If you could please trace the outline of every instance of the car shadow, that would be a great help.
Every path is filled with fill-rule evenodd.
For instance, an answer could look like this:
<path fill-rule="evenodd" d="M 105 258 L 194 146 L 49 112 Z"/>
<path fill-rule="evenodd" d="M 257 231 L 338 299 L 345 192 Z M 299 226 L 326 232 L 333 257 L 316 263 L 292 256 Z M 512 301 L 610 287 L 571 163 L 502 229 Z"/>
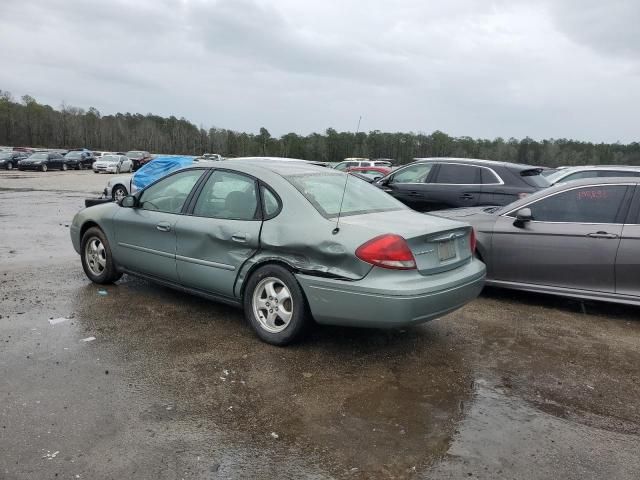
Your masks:
<path fill-rule="evenodd" d="M 530 306 L 538 306 L 549 308 L 557 309 L 572 313 L 579 313 L 587 315 L 604 315 L 615 318 L 629 320 L 637 320 L 640 313 L 640 309 L 635 306 L 595 300 L 583 300 L 547 294 L 507 289 L 495 287 L 486 287 L 481 294 L 482 297 L 500 301 L 518 302 Z"/>

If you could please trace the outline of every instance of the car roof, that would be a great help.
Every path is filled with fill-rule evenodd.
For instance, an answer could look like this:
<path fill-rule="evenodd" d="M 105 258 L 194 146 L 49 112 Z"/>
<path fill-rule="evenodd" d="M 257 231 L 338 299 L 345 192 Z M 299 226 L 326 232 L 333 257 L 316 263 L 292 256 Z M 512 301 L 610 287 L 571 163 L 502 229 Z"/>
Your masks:
<path fill-rule="evenodd" d="M 472 165 L 489 166 L 499 166 L 521 170 L 537 169 L 541 169 L 543 168 L 531 165 L 515 163 L 482 159 L 463 158 L 453 157 L 426 157 L 424 158 L 414 158 L 414 163 L 439 162 L 447 162 L 464 163 Z"/>
<path fill-rule="evenodd" d="M 305 160 L 280 157 L 240 157 L 211 163 L 211 165 L 220 168 L 221 166 L 233 168 L 257 175 L 261 172 L 268 171 L 278 174 L 282 176 L 287 175 L 315 173 L 320 172 L 338 174 L 344 174 L 344 173 L 325 167 L 322 162 L 316 162 Z"/>

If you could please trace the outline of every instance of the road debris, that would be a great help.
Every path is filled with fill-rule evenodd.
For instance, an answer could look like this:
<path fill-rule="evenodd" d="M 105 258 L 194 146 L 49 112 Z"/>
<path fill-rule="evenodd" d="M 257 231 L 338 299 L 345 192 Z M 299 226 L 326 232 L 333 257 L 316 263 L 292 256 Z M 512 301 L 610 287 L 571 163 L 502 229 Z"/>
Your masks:
<path fill-rule="evenodd" d="M 96 337 L 92 336 L 85 338 L 80 341 L 86 342 L 90 342 L 96 340 Z"/>
<path fill-rule="evenodd" d="M 98 295 L 105 296 L 109 295 L 108 294 L 108 292 L 106 290 L 102 289 L 97 291 Z"/>
<path fill-rule="evenodd" d="M 271 434 L 270 434 L 272 438 L 277 439 L 279 438 L 279 435 L 275 432 L 271 432 Z"/>
<path fill-rule="evenodd" d="M 49 321 L 50 325 L 54 325 L 68 321 L 70 319 L 66 317 L 59 317 L 61 318 L 49 319 Z"/>

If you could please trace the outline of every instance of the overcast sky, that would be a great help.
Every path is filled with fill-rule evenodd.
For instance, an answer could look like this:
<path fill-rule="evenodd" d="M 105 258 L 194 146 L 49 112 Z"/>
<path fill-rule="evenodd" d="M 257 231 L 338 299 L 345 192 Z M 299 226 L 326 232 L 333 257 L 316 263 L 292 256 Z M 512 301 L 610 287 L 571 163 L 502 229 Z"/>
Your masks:
<path fill-rule="evenodd" d="M 354 131 L 362 114 L 361 130 L 430 132 L 438 129 L 455 136 L 496 137 L 571 138 L 594 141 L 639 141 L 640 101 L 640 2 L 636 0 L 394 0 L 101 0 L 0 0 L 0 88 L 19 96 L 28 94 L 57 108 L 63 102 L 85 108 L 93 105 L 103 113 L 133 112 L 183 116 L 197 124 L 255 132 L 263 125 L 275 136 L 291 131 L 303 134 L 332 128 Z"/>

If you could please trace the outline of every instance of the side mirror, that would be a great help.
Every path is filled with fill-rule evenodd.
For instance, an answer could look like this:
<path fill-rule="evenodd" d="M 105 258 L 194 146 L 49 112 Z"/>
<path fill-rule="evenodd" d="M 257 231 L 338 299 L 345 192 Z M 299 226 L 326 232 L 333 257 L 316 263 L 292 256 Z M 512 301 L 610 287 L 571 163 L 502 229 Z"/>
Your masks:
<path fill-rule="evenodd" d="M 126 195 L 120 202 L 120 206 L 127 208 L 137 208 L 139 205 L 139 201 L 136 195 Z"/>
<path fill-rule="evenodd" d="M 522 208 L 516 212 L 516 219 L 513 225 L 519 228 L 523 228 L 527 222 L 530 222 L 533 218 L 532 213 L 530 208 Z"/>

